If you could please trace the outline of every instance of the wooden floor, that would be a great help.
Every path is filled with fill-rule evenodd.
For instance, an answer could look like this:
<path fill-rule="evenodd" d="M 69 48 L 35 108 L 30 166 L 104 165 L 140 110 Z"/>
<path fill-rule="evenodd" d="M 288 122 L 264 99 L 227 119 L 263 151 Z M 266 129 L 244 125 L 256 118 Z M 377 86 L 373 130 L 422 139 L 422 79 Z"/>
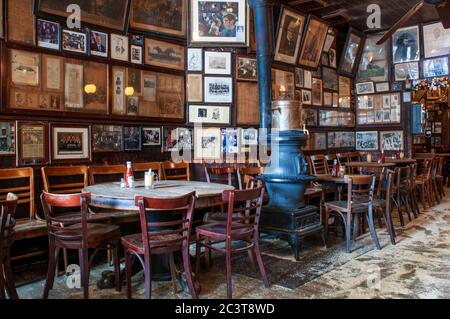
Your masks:
<path fill-rule="evenodd" d="M 320 243 L 320 238 L 311 238 L 305 241 L 300 262 L 295 262 L 286 243 L 263 235 L 262 242 L 263 256 L 271 283 L 271 289 L 265 289 L 257 273 L 254 273 L 249 265 L 246 254 L 233 260 L 233 268 L 234 298 L 421 298 L 450 298 L 450 195 L 446 200 L 432 209 L 424 211 L 419 217 L 402 229 L 397 222 L 398 245 L 391 246 L 387 234 L 384 230 L 378 230 L 383 248 L 380 252 L 375 250 L 370 236 L 366 235 L 353 244 L 351 254 L 346 254 L 342 237 L 336 238 L 327 250 Z M 222 256 L 213 255 L 214 264 L 210 271 L 201 273 L 202 292 L 199 298 L 226 298 L 225 276 Z M 100 266 L 92 270 L 90 298 L 125 298 L 125 292 L 118 293 L 113 290 L 99 290 L 96 286 L 96 281 L 108 266 Z M 82 298 L 81 289 L 69 289 L 66 284 L 66 277 L 59 277 L 49 298 Z M 153 283 L 153 298 L 190 298 L 189 294 L 183 291 L 174 296 L 171 283 Z M 43 288 L 44 280 L 18 288 L 19 295 L 23 298 L 40 298 Z M 143 281 L 142 274 L 138 274 L 133 279 L 135 298 L 143 298 Z M 449 196 L 450 190 L 446 189 Z"/>

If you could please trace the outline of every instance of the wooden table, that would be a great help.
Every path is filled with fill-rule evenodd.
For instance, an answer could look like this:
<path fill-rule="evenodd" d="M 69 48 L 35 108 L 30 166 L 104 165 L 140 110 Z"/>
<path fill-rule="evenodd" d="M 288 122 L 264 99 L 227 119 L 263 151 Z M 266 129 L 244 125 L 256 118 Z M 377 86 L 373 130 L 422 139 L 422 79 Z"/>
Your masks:
<path fill-rule="evenodd" d="M 386 163 L 370 162 L 350 162 L 343 164 L 347 167 L 354 168 L 382 168 L 387 167 L 385 168 L 394 167 L 397 165 L 394 163 L 389 163 L 386 159 Z"/>
<path fill-rule="evenodd" d="M 417 160 L 413 159 L 386 159 L 386 163 L 393 163 L 397 166 L 405 166 L 413 164 L 417 162 Z"/>

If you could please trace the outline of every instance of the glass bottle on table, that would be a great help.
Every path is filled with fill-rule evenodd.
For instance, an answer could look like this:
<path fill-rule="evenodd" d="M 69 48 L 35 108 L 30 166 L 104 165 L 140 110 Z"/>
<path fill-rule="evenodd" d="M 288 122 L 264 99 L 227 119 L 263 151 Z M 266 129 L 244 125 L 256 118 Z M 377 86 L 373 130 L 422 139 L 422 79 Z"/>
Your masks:
<path fill-rule="evenodd" d="M 381 160 L 381 164 L 385 164 L 386 160 L 384 150 L 382 152 L 380 162 Z"/>
<path fill-rule="evenodd" d="M 135 184 L 134 183 L 134 179 L 132 167 L 132 162 L 130 161 L 127 162 L 126 179 L 126 187 L 129 188 L 133 186 L 129 184 Z M 131 180 L 131 183 L 130 182 Z"/>
<path fill-rule="evenodd" d="M 337 177 L 338 175 L 338 165 L 337 160 L 334 160 L 332 171 L 332 175 L 333 177 Z"/>

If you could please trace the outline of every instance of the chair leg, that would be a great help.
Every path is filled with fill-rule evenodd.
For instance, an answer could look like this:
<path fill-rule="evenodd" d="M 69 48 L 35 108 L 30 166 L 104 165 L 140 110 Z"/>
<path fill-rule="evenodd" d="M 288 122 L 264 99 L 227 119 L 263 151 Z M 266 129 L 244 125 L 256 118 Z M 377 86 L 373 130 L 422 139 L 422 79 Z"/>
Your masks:
<path fill-rule="evenodd" d="M 367 215 L 367 219 L 370 231 L 371 234 L 376 246 L 378 250 L 381 250 L 381 248 L 376 231 L 373 220 L 373 214 L 372 209 L 369 208 L 369 211 Z"/>
<path fill-rule="evenodd" d="M 196 236 L 196 249 L 195 268 L 195 272 L 197 280 L 199 281 L 200 273 L 200 261 L 201 243 L 201 238 L 200 234 L 197 233 Z"/>
<path fill-rule="evenodd" d="M 396 245 L 395 236 L 395 230 L 393 226 L 391 212 L 386 208 L 383 215 L 385 220 L 387 230 L 389 234 L 391 242 L 392 245 Z"/>
<path fill-rule="evenodd" d="M 54 280 L 56 274 L 57 262 L 56 262 L 58 255 L 59 250 L 58 250 L 53 246 L 55 245 L 50 244 L 49 247 L 49 258 L 47 276 L 46 283 L 44 289 L 43 295 L 42 299 L 47 299 L 49 294 L 49 290 L 53 288 Z"/>
<path fill-rule="evenodd" d="M 177 291 L 176 272 L 176 268 L 174 258 L 174 253 L 171 253 L 169 256 L 169 262 L 171 275 L 171 279 L 173 287 L 173 291 L 175 297 L 176 296 L 178 291 Z"/>
<path fill-rule="evenodd" d="M 352 220 L 353 234 L 353 241 L 357 242 L 356 241 L 359 235 L 359 226 L 360 228 L 359 221 L 359 216 L 354 216 Z"/>
<path fill-rule="evenodd" d="M 324 206 L 323 213 L 323 217 L 322 215 L 323 220 L 322 220 L 324 228 L 325 240 L 325 246 L 327 246 L 327 242 L 329 227 L 328 228 L 329 218 L 329 212 L 327 206 Z"/>
<path fill-rule="evenodd" d="M 81 278 L 81 282 L 83 289 L 84 300 L 89 298 L 89 264 L 88 253 L 87 249 L 79 249 L 79 259 Z"/>
<path fill-rule="evenodd" d="M 63 253 L 64 269 L 64 273 L 67 273 L 68 265 L 69 265 L 68 258 L 67 249 L 63 249 Z"/>
<path fill-rule="evenodd" d="M 2 253 L 0 250 L 0 299 L 6 299 L 5 290 L 5 279 L 3 275 L 3 267 L 4 269 L 2 257 L 1 255 Z"/>
<path fill-rule="evenodd" d="M 230 244 L 227 243 L 226 248 L 226 268 L 227 288 L 227 299 L 232 299 L 232 282 L 231 263 L 231 249 Z"/>
<path fill-rule="evenodd" d="M 6 250 L 6 258 L 4 262 L 4 270 L 6 278 L 6 282 L 8 289 L 9 295 L 11 299 L 19 299 L 15 285 L 15 284 L 12 271 L 10 254 L 10 250 L 8 247 Z"/>
<path fill-rule="evenodd" d="M 347 213 L 346 217 L 346 221 L 344 221 L 346 236 L 346 253 L 350 253 L 351 247 L 351 229 L 352 219 L 352 215 L 351 213 Z"/>
<path fill-rule="evenodd" d="M 257 268 L 256 267 L 256 263 L 254 254 L 252 250 L 248 250 L 248 254 L 251 264 L 252 270 L 256 272 Z"/>
<path fill-rule="evenodd" d="M 410 222 L 411 222 L 413 218 L 412 217 L 411 212 L 412 214 L 408 199 L 408 194 L 406 194 L 402 193 L 401 198 L 402 196 L 402 201 L 403 201 L 405 205 L 408 218 Z"/>
<path fill-rule="evenodd" d="M 196 291 L 195 288 L 192 276 L 192 272 L 191 268 L 189 251 L 189 247 L 188 243 L 183 243 L 182 252 L 183 261 L 184 269 L 186 276 L 186 278 L 191 295 L 193 299 L 198 299 L 198 296 Z"/>
<path fill-rule="evenodd" d="M 131 277 L 131 264 L 130 255 L 127 249 L 128 248 L 124 248 L 125 252 L 125 270 L 126 280 L 127 294 L 127 298 L 130 299 L 132 298 L 132 294 Z"/>
<path fill-rule="evenodd" d="M 119 249 L 120 245 L 119 241 L 116 241 L 113 245 L 112 251 L 113 255 L 113 260 L 115 275 L 115 285 L 116 291 L 120 292 L 121 290 L 121 285 L 120 270 L 120 266 Z"/>
<path fill-rule="evenodd" d="M 145 255 L 144 258 L 145 270 L 144 268 L 145 280 L 145 298 L 147 299 L 151 299 L 151 260 L 149 255 L 148 257 L 146 253 Z"/>
<path fill-rule="evenodd" d="M 258 264 L 260 273 L 262 277 L 263 282 L 266 288 L 269 288 L 269 283 L 267 275 L 263 262 L 258 241 L 256 241 L 255 244 L 255 246 L 253 250 L 253 254 L 256 255 L 256 259 Z"/>

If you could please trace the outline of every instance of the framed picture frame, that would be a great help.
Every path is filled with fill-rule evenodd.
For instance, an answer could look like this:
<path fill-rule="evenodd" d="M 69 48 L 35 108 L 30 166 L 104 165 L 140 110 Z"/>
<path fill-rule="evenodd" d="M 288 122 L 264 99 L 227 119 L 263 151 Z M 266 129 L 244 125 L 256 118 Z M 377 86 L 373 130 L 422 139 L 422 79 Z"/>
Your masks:
<path fill-rule="evenodd" d="M 188 9 L 187 8 L 187 0 L 171 0 L 167 1 L 155 0 L 133 0 L 130 12 L 130 27 L 137 30 L 148 31 L 161 34 L 185 38 L 186 36 L 186 22 Z"/>
<path fill-rule="evenodd" d="M 312 15 L 308 15 L 308 20 L 306 25 L 300 52 L 299 57 L 298 64 L 302 66 L 308 67 L 313 69 L 317 69 L 319 65 L 321 59 L 321 55 L 325 42 L 328 32 L 328 23 Z"/>
<path fill-rule="evenodd" d="M 323 53 L 324 52 L 328 53 L 330 49 L 334 46 L 336 38 L 336 33 L 334 29 L 333 28 L 329 28 L 323 49 Z"/>
<path fill-rule="evenodd" d="M 402 131 L 380 131 L 380 136 L 381 150 L 388 151 L 398 150 L 399 151 L 404 150 L 404 132 Z"/>
<path fill-rule="evenodd" d="M 239 46 L 247 46 L 249 36 L 248 23 L 247 4 L 247 0 L 190 0 L 190 31 L 189 40 L 191 45 L 208 46 L 226 45 Z M 222 9 L 224 5 L 228 6 L 225 12 Z"/>
<path fill-rule="evenodd" d="M 60 42 L 61 38 L 61 31 L 60 24 L 56 22 L 51 21 L 42 19 L 37 19 L 36 25 L 37 31 L 36 29 L 37 39 L 37 45 L 40 47 L 55 50 L 60 50 L 61 44 Z M 0 22 L 3 23 L 3 21 Z"/>
<path fill-rule="evenodd" d="M 144 45 L 145 39 L 143 35 L 140 35 L 132 34 L 130 38 L 130 42 L 132 45 L 141 46 L 143 47 Z"/>
<path fill-rule="evenodd" d="M 188 102 L 203 102 L 203 75 L 201 74 L 187 74 L 186 81 L 186 85 L 187 89 L 186 96 Z"/>
<path fill-rule="evenodd" d="M 61 162 L 76 161 L 78 162 L 91 160 L 91 149 L 90 145 L 91 137 L 90 125 L 55 124 L 51 124 L 51 163 Z"/>
<path fill-rule="evenodd" d="M 396 31 L 392 36 L 392 46 L 393 64 L 410 62 L 419 61 L 420 57 L 420 38 L 419 25 L 414 26 L 401 28 Z"/>
<path fill-rule="evenodd" d="M 282 62 L 295 65 L 297 63 L 304 27 L 306 20 L 306 16 L 287 7 L 283 6 L 281 10 L 281 16 L 277 31 L 276 43 L 274 59 L 276 61 Z"/>
<path fill-rule="evenodd" d="M 302 98 L 302 103 L 308 105 L 312 105 L 312 91 L 303 89 L 301 90 Z"/>
<path fill-rule="evenodd" d="M 355 132 L 349 132 L 343 131 L 341 132 L 328 132 L 327 143 L 327 147 L 330 148 L 338 149 L 347 148 L 354 148 L 355 146 Z"/>
<path fill-rule="evenodd" d="M 312 105 L 317 106 L 322 106 L 323 104 L 323 82 L 321 79 L 313 78 L 312 82 Z"/>
<path fill-rule="evenodd" d="M 162 152 L 178 152 L 182 150 L 184 151 L 188 151 L 192 150 L 192 129 L 184 128 L 167 127 L 163 127 L 163 137 Z"/>
<path fill-rule="evenodd" d="M 313 109 L 308 109 L 304 108 L 302 114 L 302 124 L 304 124 L 308 127 L 317 127 L 318 123 L 317 112 L 317 110 Z"/>
<path fill-rule="evenodd" d="M 423 72 L 423 77 L 427 78 L 440 77 L 444 76 L 449 75 L 449 60 L 448 56 L 443 57 L 430 59 L 428 59 L 422 60 L 423 66 L 422 68 Z"/>
<path fill-rule="evenodd" d="M 140 100 L 138 96 L 129 96 L 126 98 L 127 104 L 127 115 L 132 116 L 138 116 L 139 114 Z"/>
<path fill-rule="evenodd" d="M 64 93 L 65 91 L 65 102 L 64 107 L 74 109 L 82 109 L 84 106 L 84 96 L 83 92 L 84 80 L 84 66 L 81 64 L 65 63 L 65 68 L 64 70 L 65 78 L 64 82 L 65 86 Z"/>
<path fill-rule="evenodd" d="M 147 38 L 145 40 L 145 64 L 150 65 L 172 69 L 184 71 L 185 65 L 185 46 L 168 42 Z"/>
<path fill-rule="evenodd" d="M 92 125 L 92 150 L 94 153 L 101 152 L 123 152 L 123 127 L 119 125 Z"/>
<path fill-rule="evenodd" d="M 44 165 L 48 163 L 48 148 L 49 150 L 48 142 L 49 138 L 48 133 L 48 123 L 44 122 L 27 122 L 17 121 L 17 139 L 16 162 L 17 166 L 27 166 Z"/>
<path fill-rule="evenodd" d="M 141 69 L 133 68 L 127 68 L 127 87 L 132 87 L 134 90 L 133 96 L 138 96 L 142 95 L 142 84 L 143 86 L 142 75 L 143 71 Z"/>
<path fill-rule="evenodd" d="M 40 54 L 34 53 L 18 50 L 10 50 L 11 72 L 11 82 L 12 86 L 16 85 L 23 86 L 28 86 L 37 87 L 40 83 L 41 67 Z"/>
<path fill-rule="evenodd" d="M 203 49 L 199 48 L 188 48 L 187 51 L 187 70 L 190 72 L 202 72 L 203 70 Z"/>
<path fill-rule="evenodd" d="M 236 79 L 239 81 L 247 81 L 256 82 L 258 81 L 257 62 L 256 58 L 253 58 L 241 56 L 237 56 L 236 61 Z"/>
<path fill-rule="evenodd" d="M 359 61 L 361 56 L 365 39 L 364 34 L 352 27 L 349 30 L 344 47 L 339 66 L 339 73 L 350 77 L 354 77 L 356 73 L 356 70 L 359 65 Z"/>
<path fill-rule="evenodd" d="M 407 63 L 403 63 L 395 64 L 394 69 L 395 81 L 415 80 L 419 79 L 419 62 L 409 62 Z"/>
<path fill-rule="evenodd" d="M 16 151 L 16 127 L 15 122 L 4 121 L 0 121 L 0 156 L 2 156 L 15 155 Z"/>
<path fill-rule="evenodd" d="M 235 103 L 236 115 L 236 125 L 241 126 L 255 126 L 259 124 L 260 120 L 260 115 L 258 101 L 258 84 L 253 82 L 243 81 L 238 81 L 236 84 L 236 99 Z"/>
<path fill-rule="evenodd" d="M 233 99 L 233 79 L 230 77 L 216 77 L 204 76 L 204 103 L 232 103 Z"/>
<path fill-rule="evenodd" d="M 375 92 L 375 87 L 373 82 L 366 82 L 362 83 L 356 83 L 356 93 L 359 95 L 374 94 Z"/>
<path fill-rule="evenodd" d="M 87 34 L 83 32 L 79 32 L 66 29 L 62 29 L 62 49 L 66 51 L 87 55 L 88 50 Z"/>
<path fill-rule="evenodd" d="M 424 41 L 423 39 L 424 51 L 424 56 L 426 59 L 431 58 L 442 56 L 450 54 L 450 30 L 443 27 L 442 22 L 435 23 L 425 24 L 422 26 Z"/>
<path fill-rule="evenodd" d="M 240 153 L 240 129 L 236 128 L 223 128 L 222 130 L 221 128 L 222 144 L 222 153 L 229 154 L 235 154 Z"/>
<path fill-rule="evenodd" d="M 123 135 L 124 147 L 124 151 L 141 151 L 142 149 L 141 127 L 139 126 L 123 126 Z"/>
<path fill-rule="evenodd" d="M 332 107 L 333 103 L 333 96 L 332 92 L 324 91 L 323 94 L 323 106 Z"/>
<path fill-rule="evenodd" d="M 121 35 L 119 34 L 111 33 L 110 36 L 110 49 L 111 47 L 110 55 L 111 59 L 122 61 L 128 61 L 129 59 L 129 40 L 128 36 Z"/>
<path fill-rule="evenodd" d="M 90 55 L 102 57 L 106 58 L 108 57 L 109 49 L 108 45 L 109 43 L 109 36 L 107 33 L 91 30 L 90 31 Z"/>
<path fill-rule="evenodd" d="M 112 69 L 112 82 L 111 80 L 112 88 L 112 113 L 120 115 L 126 113 L 125 91 L 127 84 L 127 69 L 123 67 L 113 66 Z M 144 86 L 145 84 L 145 78 L 144 80 Z"/>
<path fill-rule="evenodd" d="M 221 133 L 220 128 L 194 128 L 194 159 L 197 160 L 213 161 L 220 160 L 222 156 L 222 152 Z"/>
<path fill-rule="evenodd" d="M 241 142 L 243 146 L 254 146 L 258 145 L 258 133 L 259 133 L 258 129 L 254 128 L 243 128 L 245 129 L 241 129 Z"/>
<path fill-rule="evenodd" d="M 356 76 L 358 82 L 385 82 L 389 80 L 389 73 L 388 50 L 388 46 L 387 42 L 380 45 L 376 45 L 383 35 L 378 34 L 376 35 L 368 35 L 365 40 L 364 45 L 362 52 L 361 58 Z"/>
<path fill-rule="evenodd" d="M 324 89 L 327 89 L 335 91 L 339 91 L 339 84 L 338 75 L 335 69 L 326 67 L 322 67 L 322 75 L 323 85 Z"/>
<path fill-rule="evenodd" d="M 387 92 L 390 91 L 390 82 L 380 82 L 382 83 L 377 83 L 375 84 L 377 93 Z"/>
<path fill-rule="evenodd" d="M 231 59 L 232 57 L 231 52 L 226 52 L 204 51 L 204 73 L 214 75 L 231 75 Z"/>
<path fill-rule="evenodd" d="M 131 45 L 130 48 L 130 62 L 136 64 L 143 64 L 143 47 L 134 45 Z"/>
<path fill-rule="evenodd" d="M 44 91 L 48 91 L 60 93 L 63 91 L 64 75 L 64 67 L 63 58 L 58 56 L 50 55 L 44 55 L 43 53 L 42 57 L 42 88 Z"/>
<path fill-rule="evenodd" d="M 335 69 L 337 68 L 337 56 L 336 49 L 332 48 L 328 51 L 329 62 L 329 66 L 332 68 Z"/>
<path fill-rule="evenodd" d="M 157 146 L 161 145 L 161 128 L 159 127 L 143 127 L 142 130 L 142 145 L 145 146 Z"/>
<path fill-rule="evenodd" d="M 221 106 L 213 105 L 215 106 L 207 105 L 189 105 L 189 123 L 193 123 L 195 124 L 199 123 L 203 124 L 230 125 L 231 123 L 231 117 L 230 106 Z"/>
<path fill-rule="evenodd" d="M 272 99 L 275 100 L 281 99 L 294 100 L 295 98 L 295 76 L 294 72 L 273 68 L 271 69 L 272 91 Z"/>
<path fill-rule="evenodd" d="M 109 81 L 109 64 L 92 61 L 85 61 L 83 67 L 84 65 L 83 85 L 84 89 L 83 96 L 84 94 L 83 103 L 84 101 L 83 111 L 86 112 L 109 114 L 109 87 L 108 89 Z M 95 85 L 96 89 L 95 92 L 86 93 L 86 85 Z"/>
<path fill-rule="evenodd" d="M 86 5 L 86 2 L 82 0 L 36 0 L 36 12 L 40 15 L 53 15 L 63 17 L 68 17 L 71 13 L 71 11 L 67 12 L 68 6 L 72 4 L 78 5 L 81 9 L 80 15 L 81 19 L 81 22 L 89 24 L 96 25 L 106 28 L 115 30 L 126 31 L 126 27 L 128 20 L 129 5 L 130 1 L 126 0 L 117 0 L 112 4 L 108 1 L 105 5 L 92 6 Z"/>
<path fill-rule="evenodd" d="M 295 87 L 298 88 L 304 88 L 305 86 L 305 74 L 304 69 L 300 68 L 295 68 Z"/>
<path fill-rule="evenodd" d="M 357 131 L 356 134 L 356 150 L 361 151 L 374 151 L 379 149 L 378 138 L 378 132 L 376 131 Z"/>

